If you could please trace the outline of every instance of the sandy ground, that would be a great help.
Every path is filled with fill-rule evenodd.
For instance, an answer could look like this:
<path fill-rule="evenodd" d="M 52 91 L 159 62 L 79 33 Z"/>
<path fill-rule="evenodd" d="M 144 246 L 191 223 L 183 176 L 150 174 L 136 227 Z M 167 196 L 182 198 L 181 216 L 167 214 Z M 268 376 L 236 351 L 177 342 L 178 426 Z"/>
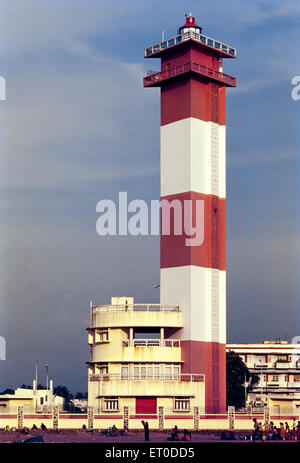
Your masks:
<path fill-rule="evenodd" d="M 13 443 L 17 439 L 23 441 L 28 438 L 42 435 L 45 443 L 92 443 L 108 443 L 112 444 L 125 443 L 144 443 L 144 433 L 141 431 L 130 431 L 124 436 L 109 437 L 101 435 L 98 431 L 92 432 L 83 432 L 79 430 L 64 430 L 55 432 L 51 430 L 47 431 L 39 431 L 41 430 L 32 431 L 28 434 L 24 434 L 18 431 L 6 431 L 2 429 L 0 432 L 0 444 Z M 221 433 L 219 432 L 214 433 L 206 432 L 193 432 L 191 442 L 181 442 L 183 444 L 193 444 L 194 442 L 211 443 L 250 443 L 249 438 L 246 440 L 243 438 L 247 435 L 249 437 L 251 433 L 248 431 L 239 431 L 235 433 L 236 441 L 225 441 L 220 438 Z M 150 443 L 169 442 L 173 445 L 180 444 L 180 442 L 172 442 L 166 440 L 169 435 L 167 431 L 150 431 Z M 265 441 L 265 443 L 270 443 L 275 442 L 280 443 L 297 443 L 297 441 Z"/>
<path fill-rule="evenodd" d="M 64 430 L 56 432 L 51 430 L 42 432 L 43 431 L 31 431 L 30 434 L 23 434 L 17 431 L 17 432 L 0 430 L 0 443 L 13 443 L 17 439 L 23 441 L 30 437 L 42 435 L 45 443 L 133 443 L 144 442 L 144 432 L 130 431 L 124 436 L 110 437 L 103 436 L 98 432 L 84 432 L 76 430 Z M 192 442 L 223 442 L 220 438 L 220 433 L 213 434 L 201 433 L 192 433 Z M 167 442 L 168 432 L 166 431 L 161 432 L 155 431 L 150 432 L 150 442 Z M 240 442 L 239 435 L 243 433 L 238 433 L 236 436 Z"/>

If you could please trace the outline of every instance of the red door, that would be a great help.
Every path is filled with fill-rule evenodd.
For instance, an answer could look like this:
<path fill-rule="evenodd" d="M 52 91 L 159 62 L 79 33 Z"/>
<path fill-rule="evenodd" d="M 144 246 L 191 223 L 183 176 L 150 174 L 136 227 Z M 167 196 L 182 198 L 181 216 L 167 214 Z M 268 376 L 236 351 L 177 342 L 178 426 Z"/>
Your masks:
<path fill-rule="evenodd" d="M 154 397 L 138 397 L 140 398 L 136 398 L 136 414 L 156 414 L 157 412 L 157 399 Z"/>

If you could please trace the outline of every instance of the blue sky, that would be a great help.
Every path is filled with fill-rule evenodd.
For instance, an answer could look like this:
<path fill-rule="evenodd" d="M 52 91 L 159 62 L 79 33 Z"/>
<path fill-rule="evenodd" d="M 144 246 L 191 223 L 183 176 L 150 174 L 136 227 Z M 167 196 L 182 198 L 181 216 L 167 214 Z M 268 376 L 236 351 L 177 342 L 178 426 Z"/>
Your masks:
<path fill-rule="evenodd" d="M 49 363 L 49 372 L 56 384 L 66 384 L 74 392 L 87 389 L 86 362 L 88 358 L 87 333 L 90 298 L 97 304 L 108 303 L 112 295 L 134 295 L 138 302 L 157 302 L 159 295 L 152 285 L 159 281 L 159 241 L 157 237 L 99 237 L 96 233 L 96 203 L 103 198 L 116 199 L 119 191 L 128 191 L 129 199 L 159 199 L 159 89 L 142 89 L 142 78 L 149 69 L 159 70 L 159 60 L 143 60 L 144 47 L 160 41 L 164 29 L 166 38 L 173 36 L 184 21 L 184 14 L 192 12 L 205 33 L 237 48 L 237 59 L 224 62 L 224 72 L 238 77 L 237 88 L 227 91 L 227 262 L 228 266 L 227 333 L 228 342 L 259 342 L 265 339 L 300 335 L 299 304 L 299 246 L 300 212 L 298 203 L 299 191 L 299 103 L 291 99 L 291 78 L 299 74 L 299 29 L 300 5 L 298 1 L 243 1 L 239 0 L 200 2 L 166 1 L 44 0 L 2 0 L 1 5 L 0 73 L 7 80 L 7 101 L 0 102 L 1 140 L 0 200 L 1 204 L 0 259 L 1 293 L 0 335 L 5 336 L 7 344 L 7 360 L 0 363 L 0 389 L 33 381 L 36 355 L 41 357 L 40 381 L 45 383 L 44 363 Z"/>

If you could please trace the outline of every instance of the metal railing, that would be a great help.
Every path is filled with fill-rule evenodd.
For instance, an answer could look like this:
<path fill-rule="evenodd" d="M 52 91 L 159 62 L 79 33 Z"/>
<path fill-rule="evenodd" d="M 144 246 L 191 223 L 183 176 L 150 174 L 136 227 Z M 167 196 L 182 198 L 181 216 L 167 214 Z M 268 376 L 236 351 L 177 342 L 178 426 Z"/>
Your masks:
<path fill-rule="evenodd" d="M 118 380 L 131 381 L 143 381 L 141 380 L 150 381 L 164 381 L 187 382 L 204 382 L 204 374 L 105 374 L 101 375 L 99 374 L 97 375 L 89 375 L 89 381 L 114 381 Z"/>
<path fill-rule="evenodd" d="M 132 311 L 139 312 L 180 312 L 181 310 L 179 305 L 152 304 L 125 304 L 123 305 L 111 305 L 97 306 L 93 307 L 93 313 L 95 314 L 99 313 L 114 312 L 128 312 Z"/>
<path fill-rule="evenodd" d="M 145 49 L 144 56 L 148 57 L 154 54 L 169 48 L 182 42 L 189 40 L 194 40 L 202 44 L 215 49 L 232 57 L 236 57 L 236 49 L 219 41 L 193 31 L 190 31 L 185 33 L 177 35 L 165 41 L 156 44 Z"/>
<path fill-rule="evenodd" d="M 165 80 L 170 78 L 175 77 L 184 73 L 192 71 L 200 75 L 211 78 L 227 85 L 232 86 L 236 86 L 236 78 L 213 69 L 199 63 L 193 62 L 189 62 L 163 71 L 155 72 L 149 71 L 147 76 L 144 79 L 144 86 L 149 86 L 160 83 Z"/>
<path fill-rule="evenodd" d="M 176 339 L 166 339 L 162 340 L 158 339 L 135 339 L 129 340 L 130 339 L 123 341 L 123 346 L 128 347 L 150 347 L 154 346 L 167 347 L 180 347 L 180 340 Z"/>

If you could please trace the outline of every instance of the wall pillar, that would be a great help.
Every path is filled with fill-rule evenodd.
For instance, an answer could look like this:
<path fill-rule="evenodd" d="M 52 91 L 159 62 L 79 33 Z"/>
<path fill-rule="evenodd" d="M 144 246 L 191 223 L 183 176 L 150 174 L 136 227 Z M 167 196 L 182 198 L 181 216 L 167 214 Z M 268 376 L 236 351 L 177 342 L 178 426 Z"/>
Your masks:
<path fill-rule="evenodd" d="M 22 406 L 18 406 L 18 412 L 17 416 L 18 420 L 18 430 L 22 430 L 23 428 L 24 409 L 24 407 Z"/>
<path fill-rule="evenodd" d="M 194 430 L 197 431 L 199 430 L 199 406 L 195 406 L 194 409 Z"/>
<path fill-rule="evenodd" d="M 160 328 L 160 344 L 163 348 L 164 344 L 164 328 Z"/>
<path fill-rule="evenodd" d="M 123 418 L 124 426 L 124 430 L 128 430 L 129 428 L 129 408 L 128 406 L 124 406 L 123 411 Z"/>
<path fill-rule="evenodd" d="M 133 328 L 129 328 L 129 345 L 130 347 L 133 346 Z"/>
<path fill-rule="evenodd" d="M 233 406 L 228 406 L 228 420 L 229 430 L 234 430 L 235 414 L 235 407 Z"/>
<path fill-rule="evenodd" d="M 265 408 L 264 406 L 264 424 L 266 428 L 269 424 L 270 420 L 270 409 L 267 405 Z"/>
<path fill-rule="evenodd" d="M 94 426 L 94 408 L 92 406 L 88 406 L 87 411 L 88 425 L 88 429 L 89 431 L 93 430 Z"/>
<path fill-rule="evenodd" d="M 54 406 L 53 409 L 53 428 L 54 430 L 58 430 L 59 414 L 59 410 L 58 406 Z"/>
<path fill-rule="evenodd" d="M 164 408 L 163 406 L 159 406 L 158 421 L 159 419 L 159 429 L 160 431 L 164 430 Z"/>

